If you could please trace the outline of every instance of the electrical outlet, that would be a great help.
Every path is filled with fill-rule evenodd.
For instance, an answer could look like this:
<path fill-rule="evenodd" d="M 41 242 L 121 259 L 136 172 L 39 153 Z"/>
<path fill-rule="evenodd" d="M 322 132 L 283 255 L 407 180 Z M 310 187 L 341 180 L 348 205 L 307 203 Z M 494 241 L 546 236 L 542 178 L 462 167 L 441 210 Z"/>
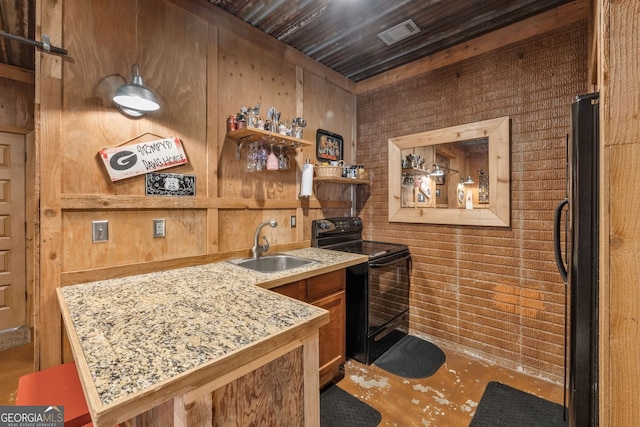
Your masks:
<path fill-rule="evenodd" d="M 165 223 L 165 219 L 154 219 L 153 222 L 153 237 L 156 238 L 164 238 L 166 235 Z"/>
<path fill-rule="evenodd" d="M 291 228 L 296 228 L 296 217 L 295 215 L 291 215 L 290 218 L 290 224 Z"/>
<path fill-rule="evenodd" d="M 92 242 L 101 242 L 108 241 L 109 237 L 108 226 L 108 220 L 101 220 L 97 221 L 92 221 Z"/>

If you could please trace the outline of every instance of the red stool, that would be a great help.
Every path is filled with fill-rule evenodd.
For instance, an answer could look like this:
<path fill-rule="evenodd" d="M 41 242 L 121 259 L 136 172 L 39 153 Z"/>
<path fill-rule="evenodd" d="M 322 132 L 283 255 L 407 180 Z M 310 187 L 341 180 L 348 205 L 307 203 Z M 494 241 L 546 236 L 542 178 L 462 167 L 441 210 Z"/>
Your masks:
<path fill-rule="evenodd" d="M 16 405 L 53 406 L 64 406 L 64 425 L 70 427 L 80 427 L 92 422 L 77 371 L 75 363 L 71 362 L 20 377 L 16 398 Z"/>

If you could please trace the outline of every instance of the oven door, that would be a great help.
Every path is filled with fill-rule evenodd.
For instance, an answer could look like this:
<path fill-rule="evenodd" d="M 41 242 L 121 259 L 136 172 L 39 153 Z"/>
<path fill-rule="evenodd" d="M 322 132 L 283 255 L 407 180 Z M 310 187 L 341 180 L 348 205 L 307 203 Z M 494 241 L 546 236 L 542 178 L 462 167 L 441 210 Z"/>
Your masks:
<path fill-rule="evenodd" d="M 398 328 L 399 323 L 405 323 L 404 328 L 407 328 L 406 324 L 409 305 L 409 290 L 411 267 L 411 255 L 407 252 L 401 252 L 396 254 L 369 261 L 368 294 L 368 335 L 377 342 Z"/>

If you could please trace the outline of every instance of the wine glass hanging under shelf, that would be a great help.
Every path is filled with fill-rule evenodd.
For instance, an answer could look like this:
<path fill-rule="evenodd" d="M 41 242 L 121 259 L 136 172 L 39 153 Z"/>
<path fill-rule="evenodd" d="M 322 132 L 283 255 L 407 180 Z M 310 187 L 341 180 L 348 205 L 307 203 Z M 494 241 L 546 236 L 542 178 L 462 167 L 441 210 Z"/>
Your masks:
<path fill-rule="evenodd" d="M 241 150 L 244 143 L 258 142 L 262 140 L 264 144 L 270 144 L 274 146 L 281 147 L 288 149 L 294 149 L 303 146 L 311 146 L 314 144 L 308 141 L 277 133 L 260 129 L 247 127 L 249 128 L 238 129 L 227 134 L 229 137 L 236 141 L 237 145 L 236 152 L 237 161 L 241 159 Z"/>

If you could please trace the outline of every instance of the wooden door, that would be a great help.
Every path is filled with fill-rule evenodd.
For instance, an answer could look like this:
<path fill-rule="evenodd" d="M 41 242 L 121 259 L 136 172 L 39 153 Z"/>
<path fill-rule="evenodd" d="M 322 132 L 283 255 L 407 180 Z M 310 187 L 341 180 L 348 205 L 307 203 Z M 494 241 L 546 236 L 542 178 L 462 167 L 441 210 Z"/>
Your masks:
<path fill-rule="evenodd" d="M 13 134 L 0 132 L 0 330 L 26 325 L 26 291 L 25 268 L 25 144 L 23 135 Z"/>

